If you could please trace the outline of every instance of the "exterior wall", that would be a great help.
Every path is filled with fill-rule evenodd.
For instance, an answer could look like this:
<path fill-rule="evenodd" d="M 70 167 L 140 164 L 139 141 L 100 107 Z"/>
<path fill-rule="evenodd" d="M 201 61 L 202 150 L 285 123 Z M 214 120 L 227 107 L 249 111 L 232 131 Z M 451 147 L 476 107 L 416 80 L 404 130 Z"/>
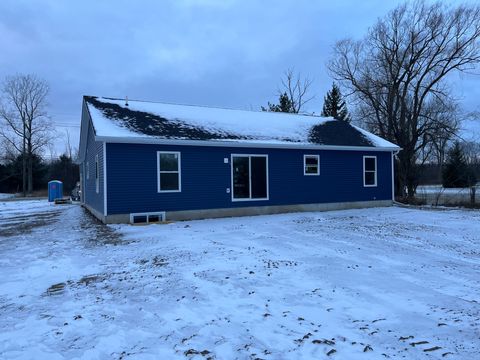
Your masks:
<path fill-rule="evenodd" d="M 139 212 L 196 210 L 323 203 L 341 203 L 392 200 L 392 179 L 391 152 L 369 151 L 348 151 L 285 149 L 239 148 L 184 146 L 170 146 L 139 144 L 122 144 L 106 143 L 108 183 L 108 215 L 123 214 Z M 227 188 L 231 188 L 231 154 L 268 154 L 269 200 L 232 202 L 231 193 L 227 193 Z M 181 151 L 181 193 L 157 193 L 157 151 Z M 363 187 L 363 155 L 377 156 L 377 187 Z M 320 176 L 304 176 L 303 171 L 303 158 L 305 154 L 320 155 Z M 224 158 L 228 158 L 228 163 L 224 163 Z"/>
<path fill-rule="evenodd" d="M 101 214 L 104 214 L 104 174 L 103 161 L 104 157 L 103 150 L 103 142 L 94 141 L 94 132 L 92 126 L 88 124 L 86 151 L 84 160 L 80 165 L 82 172 L 82 180 L 83 186 L 82 190 L 83 202 L 86 206 Z M 98 154 L 99 176 L 99 181 L 98 194 L 96 190 L 95 167 L 95 159 Z M 88 164 L 88 171 L 87 168 L 87 162 Z M 89 176 L 87 179 L 87 173 Z"/>
<path fill-rule="evenodd" d="M 79 170 L 80 188 L 80 202 L 83 203 L 84 203 L 84 172 L 83 167 L 84 169 L 84 163 L 80 163 L 79 166 Z"/>

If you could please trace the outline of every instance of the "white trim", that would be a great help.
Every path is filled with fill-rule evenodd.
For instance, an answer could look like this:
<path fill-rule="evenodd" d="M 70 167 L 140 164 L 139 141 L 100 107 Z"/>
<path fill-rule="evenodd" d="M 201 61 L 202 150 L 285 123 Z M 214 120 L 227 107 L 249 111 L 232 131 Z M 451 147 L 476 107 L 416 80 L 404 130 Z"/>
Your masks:
<path fill-rule="evenodd" d="M 181 152 L 177 151 L 157 151 L 157 193 L 174 193 L 181 192 L 182 185 L 181 184 Z M 178 190 L 161 190 L 160 185 L 160 154 L 175 154 L 177 155 L 178 163 L 178 170 L 176 171 L 161 171 L 164 173 L 178 173 Z"/>
<path fill-rule="evenodd" d="M 81 196 L 82 203 L 85 204 L 86 202 L 86 162 L 83 162 L 82 165 L 82 169 L 83 169 L 82 173 Z"/>
<path fill-rule="evenodd" d="M 230 159 L 231 169 L 230 173 L 231 177 L 231 202 L 254 201 L 265 201 L 269 200 L 269 173 L 268 158 L 268 154 L 242 154 L 234 153 L 236 154 L 231 154 Z M 233 169 L 233 157 L 249 157 L 249 198 L 234 198 Z M 266 160 L 266 186 L 267 198 L 252 198 L 251 195 L 252 188 L 251 183 L 251 157 L 264 157 Z"/>
<path fill-rule="evenodd" d="M 303 175 L 306 176 L 316 176 L 320 175 L 320 156 L 317 154 L 304 154 L 303 159 Z M 317 160 L 317 172 L 315 173 L 307 173 L 306 170 L 306 161 L 307 157 L 316 158 Z"/>
<path fill-rule="evenodd" d="M 370 156 L 367 155 L 363 156 L 363 186 L 366 187 L 377 187 L 377 175 L 378 171 L 377 164 L 377 156 Z M 366 184 L 365 179 L 366 181 L 365 175 L 366 171 L 365 166 L 365 161 L 367 158 L 371 158 L 375 159 L 375 169 L 374 173 L 375 175 L 374 180 L 375 180 L 374 184 L 368 185 Z M 370 169 L 369 172 L 372 172 Z"/>
<path fill-rule="evenodd" d="M 86 161 L 86 180 L 89 180 L 90 178 L 89 163 L 89 161 Z"/>
<path fill-rule="evenodd" d="M 393 152 L 392 150 L 391 157 L 391 172 L 392 180 L 391 178 L 392 184 L 392 201 L 395 201 L 394 188 L 394 157 Z"/>
<path fill-rule="evenodd" d="M 395 201 L 395 174 L 394 170 L 395 156 L 396 154 L 393 150 L 391 154 L 392 163 L 391 161 L 392 182 L 392 201 Z"/>
<path fill-rule="evenodd" d="M 99 176 L 100 178 L 99 169 L 99 161 L 98 154 L 96 154 L 95 159 L 95 184 L 96 192 L 98 195 L 99 191 Z"/>
<path fill-rule="evenodd" d="M 275 148 L 315 150 L 338 150 L 361 151 L 397 151 L 402 149 L 398 146 L 390 147 L 377 147 L 355 146 L 320 145 L 301 143 L 271 143 L 258 141 L 238 140 L 233 141 L 217 140 L 195 140 L 163 139 L 151 137 L 121 137 L 95 136 L 95 141 L 104 141 L 108 143 L 124 143 L 147 144 L 172 145 L 189 146 L 231 147 L 246 148 L 258 147 L 265 148 Z"/>
<path fill-rule="evenodd" d="M 107 216 L 107 161 L 106 146 L 106 142 L 103 142 L 103 185 L 104 205 L 104 216 Z"/>

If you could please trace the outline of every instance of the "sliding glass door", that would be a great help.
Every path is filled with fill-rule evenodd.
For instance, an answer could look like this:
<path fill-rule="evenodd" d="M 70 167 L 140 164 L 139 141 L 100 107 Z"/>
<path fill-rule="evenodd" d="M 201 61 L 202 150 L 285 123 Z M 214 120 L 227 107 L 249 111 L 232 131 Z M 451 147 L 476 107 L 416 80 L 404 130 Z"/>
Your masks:
<path fill-rule="evenodd" d="M 267 155 L 232 155 L 232 201 L 251 200 L 268 200 L 268 160 Z"/>

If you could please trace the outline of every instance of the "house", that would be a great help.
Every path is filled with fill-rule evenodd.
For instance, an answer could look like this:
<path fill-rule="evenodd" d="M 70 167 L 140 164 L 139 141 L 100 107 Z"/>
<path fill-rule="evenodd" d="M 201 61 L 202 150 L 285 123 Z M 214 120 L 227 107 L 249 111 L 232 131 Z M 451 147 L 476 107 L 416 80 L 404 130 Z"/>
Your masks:
<path fill-rule="evenodd" d="M 147 222 L 276 213 L 294 211 L 308 211 L 391 205 L 393 197 L 393 157 L 399 147 L 351 124 L 342 121 L 314 116 L 181 105 L 85 96 L 83 100 L 79 162 L 80 166 L 83 205 L 104 223 Z"/>

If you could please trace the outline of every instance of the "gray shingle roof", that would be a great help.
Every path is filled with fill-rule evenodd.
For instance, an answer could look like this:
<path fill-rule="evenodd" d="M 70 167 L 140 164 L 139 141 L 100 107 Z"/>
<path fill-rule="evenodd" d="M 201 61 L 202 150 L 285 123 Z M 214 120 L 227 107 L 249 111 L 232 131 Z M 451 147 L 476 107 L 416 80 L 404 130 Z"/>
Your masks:
<path fill-rule="evenodd" d="M 84 100 L 90 113 L 97 136 L 131 138 L 145 137 L 157 139 L 180 140 L 247 142 L 254 144 L 293 144 L 363 147 L 395 148 L 396 146 L 364 130 L 343 121 L 315 116 L 266 112 L 225 109 L 197 106 L 171 104 L 137 101 L 129 101 L 127 106 L 125 100 L 85 96 Z"/>

